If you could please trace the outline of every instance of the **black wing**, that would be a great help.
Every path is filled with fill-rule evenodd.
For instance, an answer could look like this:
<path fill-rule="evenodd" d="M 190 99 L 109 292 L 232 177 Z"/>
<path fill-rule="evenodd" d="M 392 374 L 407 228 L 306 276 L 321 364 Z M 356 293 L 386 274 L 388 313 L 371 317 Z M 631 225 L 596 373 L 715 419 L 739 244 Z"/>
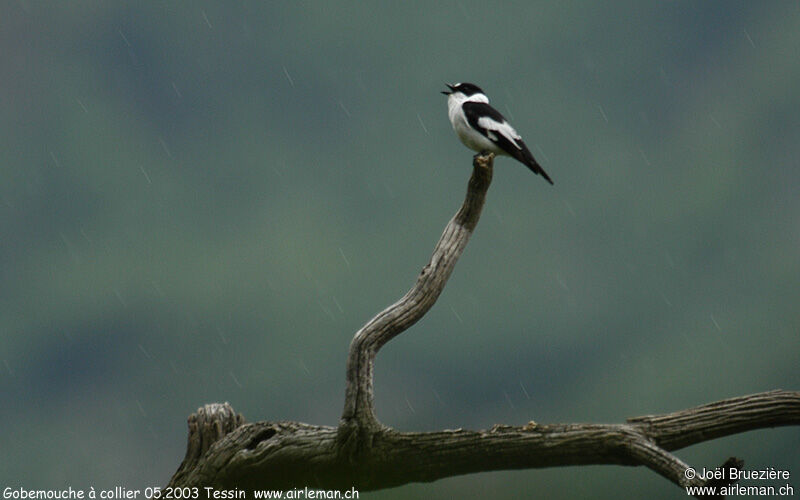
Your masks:
<path fill-rule="evenodd" d="M 541 175 L 551 184 L 553 183 L 549 176 L 538 163 L 515 130 L 508 122 L 503 115 L 487 103 L 467 101 L 462 106 L 469 125 L 486 137 L 511 156 L 527 166 L 535 173 Z"/>

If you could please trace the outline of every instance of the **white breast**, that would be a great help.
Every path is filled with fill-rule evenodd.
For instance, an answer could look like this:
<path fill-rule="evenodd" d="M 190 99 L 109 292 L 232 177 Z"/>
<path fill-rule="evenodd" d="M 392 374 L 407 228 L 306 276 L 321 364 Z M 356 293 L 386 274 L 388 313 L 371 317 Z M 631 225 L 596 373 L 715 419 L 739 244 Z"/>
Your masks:
<path fill-rule="evenodd" d="M 491 141 L 470 126 L 463 111 L 462 104 L 468 100 L 462 93 L 455 93 L 448 96 L 448 115 L 453 128 L 464 145 L 477 152 L 487 151 L 497 154 L 506 154 Z M 483 96 L 483 99 L 489 100 Z"/>

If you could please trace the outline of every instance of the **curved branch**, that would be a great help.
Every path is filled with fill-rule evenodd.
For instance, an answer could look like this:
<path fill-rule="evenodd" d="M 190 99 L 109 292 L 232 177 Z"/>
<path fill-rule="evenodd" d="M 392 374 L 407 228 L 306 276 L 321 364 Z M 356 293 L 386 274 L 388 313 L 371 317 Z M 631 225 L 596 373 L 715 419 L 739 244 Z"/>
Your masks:
<path fill-rule="evenodd" d="M 261 422 L 242 425 L 216 442 L 201 459 L 188 468 L 184 463 L 169 486 L 213 486 L 218 488 L 269 489 L 288 489 L 302 485 L 318 488 L 371 490 L 392 487 L 414 482 L 428 482 L 451 476 L 488 471 L 582 465 L 606 464 L 647 467 L 680 486 L 703 486 L 703 482 L 696 478 L 690 481 L 683 476 L 688 466 L 669 452 L 688 445 L 760 428 L 800 424 L 800 392 L 773 391 L 730 399 L 668 414 L 633 418 L 622 424 L 537 424 L 533 422 L 521 427 L 498 425 L 490 430 L 476 431 L 458 429 L 433 432 L 401 432 L 383 427 L 372 436 L 371 446 L 355 461 L 339 453 L 338 428 L 290 422 Z M 724 466 L 741 468 L 741 462 L 731 458 Z M 689 440 L 682 438 L 687 429 L 693 437 Z M 190 446 L 193 441 L 192 434 L 198 427 L 190 427 Z"/>
<path fill-rule="evenodd" d="M 466 197 L 461 207 L 447 225 L 439 241 L 435 247 L 429 263 L 423 268 L 413 287 L 399 300 L 379 313 L 356 333 L 351 343 L 347 364 L 347 382 L 344 408 L 340 425 L 345 431 L 345 440 L 353 429 L 371 432 L 381 429 L 381 425 L 375 416 L 373 398 L 373 363 L 378 350 L 390 340 L 417 322 L 436 302 L 478 222 L 488 188 L 491 182 L 494 155 L 490 153 L 486 156 L 476 155 L 473 161 L 473 172 L 469 182 Z"/>
<path fill-rule="evenodd" d="M 186 457 L 168 486 L 256 489 L 289 489 L 301 486 L 330 489 L 379 489 L 415 482 L 426 482 L 457 475 L 486 471 L 596 464 L 643 465 L 680 486 L 722 486 L 732 483 L 724 478 L 707 482 L 684 477 L 688 466 L 670 452 L 689 445 L 758 428 L 800 424 L 800 392 L 776 391 L 734 398 L 668 414 L 632 418 L 622 424 L 530 424 L 520 427 L 498 425 L 487 431 L 448 430 L 436 432 L 403 433 L 381 425 L 375 416 L 373 398 L 373 365 L 376 354 L 383 345 L 418 321 L 438 299 L 479 218 L 492 175 L 493 155 L 476 155 L 465 201 L 446 228 L 414 286 L 403 298 L 374 317 L 353 337 L 347 364 L 347 384 L 344 409 L 338 428 L 293 422 L 260 422 L 248 424 L 228 405 L 207 405 L 189 418 L 189 441 Z M 741 468 L 742 461 L 732 457 L 723 466 Z"/>

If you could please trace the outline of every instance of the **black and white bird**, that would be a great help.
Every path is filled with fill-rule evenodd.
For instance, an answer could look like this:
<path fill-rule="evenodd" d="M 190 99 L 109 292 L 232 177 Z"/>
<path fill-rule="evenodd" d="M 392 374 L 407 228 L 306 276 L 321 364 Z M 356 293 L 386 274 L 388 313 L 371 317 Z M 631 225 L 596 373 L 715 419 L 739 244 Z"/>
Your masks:
<path fill-rule="evenodd" d="M 450 121 L 461 142 L 469 148 L 479 153 L 493 153 L 497 155 L 511 156 L 528 167 L 535 173 L 544 177 L 551 184 L 554 183 L 535 159 L 517 132 L 500 113 L 489 104 L 489 100 L 480 87 L 470 83 L 457 83 L 453 85 L 447 84 L 449 91 L 442 91 L 448 98 L 448 113 Z"/>

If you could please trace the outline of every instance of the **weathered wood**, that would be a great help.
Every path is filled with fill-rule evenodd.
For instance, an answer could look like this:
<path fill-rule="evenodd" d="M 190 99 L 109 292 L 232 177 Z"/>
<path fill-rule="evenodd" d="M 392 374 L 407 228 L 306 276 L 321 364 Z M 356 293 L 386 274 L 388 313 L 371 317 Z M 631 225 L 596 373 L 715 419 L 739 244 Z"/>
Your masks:
<path fill-rule="evenodd" d="M 433 432 L 400 432 L 384 427 L 372 435 L 372 444 L 354 460 L 339 453 L 338 428 L 291 422 L 262 422 L 245 424 L 224 435 L 199 458 L 192 458 L 192 467 L 183 466 L 171 481 L 170 486 L 213 486 L 217 488 L 269 489 L 287 489 L 306 486 L 318 488 L 371 490 L 483 471 L 607 464 L 647 467 L 680 486 L 703 485 L 699 479 L 690 481 L 683 475 L 688 466 L 669 452 L 689 445 L 759 428 L 800 424 L 800 393 L 779 390 L 730 399 L 668 414 L 633 418 L 623 424 L 528 424 L 520 427 L 499 425 L 490 430 L 476 431 L 458 429 Z M 198 427 L 190 428 L 190 443 L 194 442 Z M 690 429 L 691 439 L 685 439 L 686 429 Z M 224 419 L 220 412 L 206 412 Z"/>
<path fill-rule="evenodd" d="M 198 410 L 188 418 L 189 435 L 186 455 L 181 465 L 171 480 L 171 484 L 182 484 L 203 462 L 206 454 L 213 444 L 221 440 L 227 435 L 242 426 L 245 422 L 244 416 L 236 413 L 227 402 L 223 404 L 215 403 L 206 405 Z"/>
<path fill-rule="evenodd" d="M 494 154 L 486 156 L 476 155 L 473 161 L 473 172 L 469 182 L 466 197 L 460 209 L 449 222 L 435 247 L 429 263 L 423 268 L 414 285 L 402 298 L 379 313 L 358 331 L 351 342 L 347 364 L 345 403 L 340 425 L 341 439 L 343 443 L 369 444 L 369 435 L 383 428 L 374 414 L 373 387 L 373 366 L 375 357 L 379 349 L 397 335 L 406 330 L 423 317 L 436 301 L 442 291 L 479 220 L 487 191 L 491 182 Z M 353 447 L 353 452 L 357 452 L 359 447 Z M 355 431 L 359 437 L 352 436 Z"/>
<path fill-rule="evenodd" d="M 760 428 L 800 424 L 800 393 L 780 390 L 720 401 L 664 415 L 635 417 L 622 424 L 529 424 L 519 427 L 499 425 L 486 431 L 452 430 L 413 433 L 399 432 L 380 423 L 375 415 L 373 395 L 373 365 L 378 349 L 419 320 L 437 300 L 478 222 L 492 175 L 493 155 L 476 155 L 465 201 L 445 229 L 428 264 L 422 270 L 413 287 L 404 297 L 374 317 L 354 335 L 347 362 L 345 403 L 339 427 L 318 426 L 295 422 L 266 422 L 248 423 L 227 404 L 207 405 L 189 418 L 189 438 L 186 457 L 168 486 L 201 487 L 286 490 L 299 487 L 370 490 L 484 471 L 598 464 L 645 466 L 680 486 L 703 485 L 701 479 L 684 477 L 689 466 L 669 452 L 697 443 Z M 742 468 L 742 461 L 731 456 L 724 466 Z M 721 486 L 731 483 L 722 480 L 706 483 Z"/>

